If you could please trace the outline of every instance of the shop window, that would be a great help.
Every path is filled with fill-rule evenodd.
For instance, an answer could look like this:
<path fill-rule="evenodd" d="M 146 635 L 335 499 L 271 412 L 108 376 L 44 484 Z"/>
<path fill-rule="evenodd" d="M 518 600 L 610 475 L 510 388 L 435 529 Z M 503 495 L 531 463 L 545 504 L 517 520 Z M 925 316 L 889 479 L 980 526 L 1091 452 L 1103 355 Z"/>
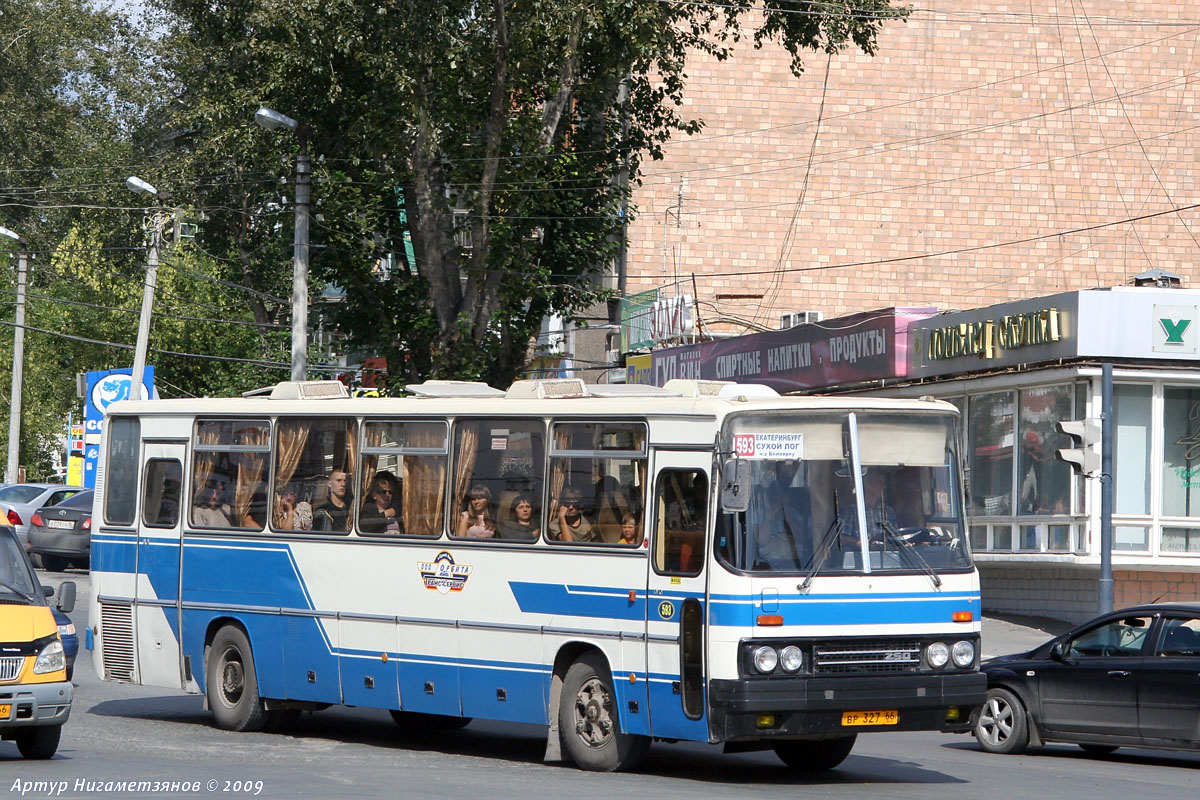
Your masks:
<path fill-rule="evenodd" d="M 970 544 L 973 552 L 981 552 L 987 550 L 987 534 L 988 530 L 986 525 L 974 525 L 970 527 Z"/>
<path fill-rule="evenodd" d="M 1144 551 L 1149 550 L 1148 541 L 1148 529 L 1143 526 L 1113 526 L 1113 550 Z"/>
<path fill-rule="evenodd" d="M 1170 517 L 1200 517 L 1200 389 L 1168 386 L 1164 390 L 1164 454 L 1162 471 L 1163 489 L 1163 515 Z"/>
<path fill-rule="evenodd" d="M 1011 525 L 996 525 L 992 527 L 993 542 L 992 549 L 998 551 L 1009 551 L 1013 549 L 1013 531 Z"/>
<path fill-rule="evenodd" d="M 1049 552 L 1070 552 L 1072 548 L 1071 534 L 1073 526 L 1064 524 L 1048 525 L 1047 536 L 1047 543 L 1046 550 Z"/>
<path fill-rule="evenodd" d="M 1055 458 L 1057 448 L 1071 446 L 1071 438 L 1056 431 L 1055 424 L 1060 421 L 1073 419 L 1072 403 L 1073 388 L 1070 384 L 1021 390 L 1019 398 L 1019 431 L 1020 451 L 1018 465 L 1018 512 L 1023 515 L 1068 515 L 1071 510 L 1072 469 L 1070 465 Z"/>
<path fill-rule="evenodd" d="M 1163 527 L 1161 537 L 1160 552 L 1167 553 L 1200 553 L 1200 528 Z"/>
<path fill-rule="evenodd" d="M 1019 528 L 1019 550 L 1025 552 L 1037 552 L 1041 550 L 1039 538 L 1041 525 L 1021 525 Z"/>
<path fill-rule="evenodd" d="M 1118 514 L 1149 514 L 1150 484 L 1150 460 L 1152 389 L 1150 385 L 1116 384 L 1114 388 L 1114 418 L 1112 463 L 1114 474 L 1114 512 Z"/>
<path fill-rule="evenodd" d="M 968 432 L 970 459 L 970 515 L 975 516 L 1007 516 L 1012 514 L 1014 411 L 1014 396 L 1012 392 L 1000 392 L 970 397 L 968 417 Z"/>

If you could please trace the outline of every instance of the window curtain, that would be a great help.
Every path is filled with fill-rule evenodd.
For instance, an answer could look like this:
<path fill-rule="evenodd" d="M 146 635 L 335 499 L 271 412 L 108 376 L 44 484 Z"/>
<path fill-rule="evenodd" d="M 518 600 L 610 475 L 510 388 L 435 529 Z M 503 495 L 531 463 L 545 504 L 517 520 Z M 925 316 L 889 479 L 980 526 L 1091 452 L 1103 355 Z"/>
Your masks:
<path fill-rule="evenodd" d="M 249 513 L 255 497 L 260 491 L 266 454 L 261 452 L 240 452 L 238 456 L 237 472 L 234 505 L 234 518 L 233 522 L 236 527 L 245 527 L 244 521 Z M 260 426 L 239 431 L 236 444 L 247 446 L 267 446 L 269 441 L 269 429 Z"/>
<path fill-rule="evenodd" d="M 197 451 L 194 456 L 194 462 L 193 479 L 194 483 L 193 500 L 193 505 L 199 504 L 200 494 L 211 478 L 216 464 L 216 453 Z M 214 445 L 219 444 L 220 435 L 218 429 L 212 426 L 201 426 L 197 433 L 197 445 Z"/>
<path fill-rule="evenodd" d="M 279 519 L 280 510 L 278 506 L 279 496 L 286 485 L 293 480 L 307 442 L 310 430 L 307 422 L 302 420 L 283 420 L 277 424 L 277 446 L 275 470 L 275 490 L 273 500 L 274 507 L 271 512 L 274 519 Z"/>
<path fill-rule="evenodd" d="M 570 458 L 552 458 L 550 478 L 550 500 L 548 508 L 548 521 L 556 520 L 559 504 L 559 498 L 566 482 L 566 478 L 570 465 Z M 570 429 L 564 425 L 555 425 L 553 436 L 553 446 L 556 451 L 562 451 L 568 449 L 570 444 Z"/>
<path fill-rule="evenodd" d="M 363 460 L 363 467 L 361 481 L 361 504 L 364 506 L 373 499 L 370 496 L 370 489 L 377 471 L 379 459 L 378 455 L 364 455 Z M 381 447 L 384 442 L 384 436 L 388 423 L 364 423 L 364 438 L 366 447 Z"/>
<path fill-rule="evenodd" d="M 443 525 L 442 519 L 445 495 L 445 456 L 426 456 L 406 455 L 402 457 L 403 472 L 402 476 L 403 518 L 405 531 L 410 534 L 436 536 L 441 534 Z M 444 448 L 446 444 L 446 429 L 439 425 L 413 425 L 406 432 L 407 441 L 404 445 L 411 447 L 435 447 Z"/>
<path fill-rule="evenodd" d="M 474 472 L 479 434 L 479 427 L 484 423 L 467 422 L 460 423 L 457 429 L 459 446 L 456 455 L 455 467 L 456 471 L 455 498 L 456 519 L 457 512 L 465 508 L 466 497 Z"/>

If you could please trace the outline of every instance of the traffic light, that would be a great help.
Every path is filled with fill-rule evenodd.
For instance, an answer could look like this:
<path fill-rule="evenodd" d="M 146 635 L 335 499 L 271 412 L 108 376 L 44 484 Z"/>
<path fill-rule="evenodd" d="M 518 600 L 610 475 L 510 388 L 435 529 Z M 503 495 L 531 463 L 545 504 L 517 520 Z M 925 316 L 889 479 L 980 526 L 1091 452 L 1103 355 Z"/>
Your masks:
<path fill-rule="evenodd" d="M 1056 458 L 1071 464 L 1075 470 L 1085 475 L 1097 471 L 1101 465 L 1101 456 L 1099 450 L 1102 429 L 1099 421 L 1091 419 L 1056 422 L 1056 430 L 1070 436 L 1075 440 L 1075 447 L 1059 448 L 1056 452 Z"/>

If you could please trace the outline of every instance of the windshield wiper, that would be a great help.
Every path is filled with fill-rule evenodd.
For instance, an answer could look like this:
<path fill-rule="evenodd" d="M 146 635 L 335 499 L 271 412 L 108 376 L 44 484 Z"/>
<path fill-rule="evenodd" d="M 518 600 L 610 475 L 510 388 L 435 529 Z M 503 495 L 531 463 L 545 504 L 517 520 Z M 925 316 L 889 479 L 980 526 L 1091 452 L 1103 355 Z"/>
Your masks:
<path fill-rule="evenodd" d="M 834 491 L 834 519 L 814 551 L 811 557 L 804 581 L 796 587 L 802 593 L 806 593 L 812 581 L 820 570 L 825 559 L 828 555 L 833 542 L 841 533 L 844 528 L 845 524 L 838 511 L 837 491 Z"/>
<path fill-rule="evenodd" d="M 36 599 L 33 595 L 27 594 L 5 582 L 0 581 L 0 590 L 4 590 L 17 595 L 28 601 L 32 602 Z"/>
<path fill-rule="evenodd" d="M 914 563 L 929 577 L 935 588 L 940 588 L 942 581 L 940 577 L 919 552 L 909 541 L 900 536 L 886 519 L 881 519 L 880 523 L 887 539 L 898 546 L 898 551 L 908 557 L 910 565 Z"/>

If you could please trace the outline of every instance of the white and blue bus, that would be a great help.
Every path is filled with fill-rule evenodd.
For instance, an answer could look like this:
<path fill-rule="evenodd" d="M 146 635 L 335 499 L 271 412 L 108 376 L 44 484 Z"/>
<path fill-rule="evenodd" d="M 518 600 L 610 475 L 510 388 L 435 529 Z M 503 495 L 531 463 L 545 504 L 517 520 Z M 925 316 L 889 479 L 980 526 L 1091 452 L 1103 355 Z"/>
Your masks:
<path fill-rule="evenodd" d="M 955 408 L 937 400 L 781 397 L 767 387 L 675 380 L 665 387 L 601 386 L 561 380 L 517 382 L 506 392 L 462 381 L 412 385 L 413 397 L 350 399 L 336 382 L 286 383 L 242 398 L 124 402 L 110 408 L 99 465 L 91 563 L 94 598 L 89 619 L 96 671 L 105 680 L 170 687 L 204 695 L 219 727 L 236 730 L 274 728 L 308 711 L 339 704 L 387 709 L 402 726 L 457 727 L 477 718 L 548 725 L 546 757 L 595 770 L 632 769 L 655 739 L 724 743 L 728 752 L 771 748 L 794 769 L 830 769 L 847 756 L 859 732 L 968 729 L 970 710 L 984 701 L 985 679 L 979 671 L 980 595 L 964 525 Z"/>

